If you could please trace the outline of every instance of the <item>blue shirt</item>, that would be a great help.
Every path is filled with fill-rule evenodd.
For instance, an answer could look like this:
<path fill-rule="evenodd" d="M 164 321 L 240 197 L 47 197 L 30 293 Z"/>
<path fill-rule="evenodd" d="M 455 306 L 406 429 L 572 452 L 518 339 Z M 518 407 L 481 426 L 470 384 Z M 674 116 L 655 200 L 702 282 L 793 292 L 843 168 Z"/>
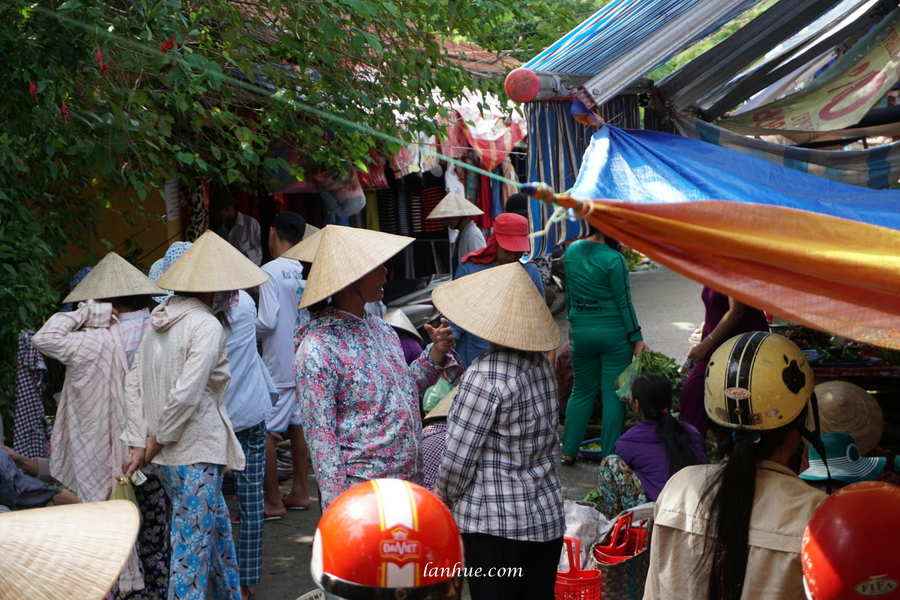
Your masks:
<path fill-rule="evenodd" d="M 468 367 L 475 359 L 488 349 L 490 343 L 485 340 L 466 331 L 451 323 L 456 343 L 455 349 L 464 367 Z M 460 264 L 456 271 L 454 280 L 496 266 L 495 262 L 487 263 L 478 263 L 467 261 Z M 522 265 L 535 284 L 542 297 L 544 297 L 544 290 L 539 270 L 533 262 L 527 262 Z"/>
<path fill-rule="evenodd" d="M 256 307 L 252 297 L 244 291 L 239 291 L 238 305 L 231 308 L 229 318 L 230 326 L 225 328 L 229 366 L 231 381 L 224 398 L 225 405 L 234 431 L 238 432 L 263 422 L 272 406 L 270 391 L 275 393 L 275 387 L 257 350 L 255 325 Z"/>

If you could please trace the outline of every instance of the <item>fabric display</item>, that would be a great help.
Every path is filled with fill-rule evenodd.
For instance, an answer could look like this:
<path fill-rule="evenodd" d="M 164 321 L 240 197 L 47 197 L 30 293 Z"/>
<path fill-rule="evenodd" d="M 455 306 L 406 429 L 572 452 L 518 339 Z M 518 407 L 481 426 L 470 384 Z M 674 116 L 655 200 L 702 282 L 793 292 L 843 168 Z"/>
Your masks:
<path fill-rule="evenodd" d="M 521 182 L 513 165 L 509 157 L 507 157 L 499 166 L 497 172 L 506 179 L 517 182 Z M 501 213 L 502 211 L 502 207 L 505 207 L 506 200 L 512 195 L 518 192 L 518 187 L 512 184 L 503 182 L 502 184 L 501 197 Z"/>
<path fill-rule="evenodd" d="M 398 234 L 407 236 L 411 234 L 410 219 L 410 210 L 409 191 L 405 179 L 401 179 L 395 191 L 396 197 L 396 203 L 398 226 Z"/>
<path fill-rule="evenodd" d="M 477 174 L 478 189 L 477 192 L 477 207 L 482 210 L 484 214 L 476 216 L 473 219 L 477 226 L 482 229 L 489 229 L 493 227 L 493 215 L 492 208 L 493 198 L 491 186 L 491 179 L 483 175 Z"/>
<path fill-rule="evenodd" d="M 49 455 L 49 432 L 44 416 L 44 407 L 42 397 L 42 384 L 47 368 L 40 352 L 32 345 L 30 332 L 22 331 L 18 339 L 17 373 L 15 395 L 14 440 L 13 447 L 16 452 L 28 458 L 45 457 Z"/>
<path fill-rule="evenodd" d="M 325 202 L 329 212 L 340 217 L 346 217 L 358 213 L 365 205 L 365 196 L 356 173 L 354 172 L 348 177 L 335 173 L 326 174 L 322 173 L 316 175 L 320 194 Z"/>
<path fill-rule="evenodd" d="M 400 228 L 398 213 L 397 202 L 392 187 L 385 189 L 380 189 L 376 191 L 378 216 L 380 226 L 379 230 L 386 233 L 399 234 Z"/>
<path fill-rule="evenodd" d="M 502 117 L 495 115 L 486 115 L 468 106 L 458 105 L 453 108 L 459 113 L 464 124 L 468 145 L 472 147 L 479 158 L 481 167 L 487 170 L 492 170 L 504 160 L 505 160 L 516 144 L 525 138 L 527 131 L 527 123 L 519 118 Z"/>
<path fill-rule="evenodd" d="M 370 189 L 385 188 L 389 185 L 385 174 L 384 161 L 374 147 L 370 149 L 369 154 L 372 160 L 367 165 L 367 173 L 361 170 L 356 172 L 361 186 L 365 189 Z"/>
<path fill-rule="evenodd" d="M 439 159 L 434 152 L 440 149 L 439 139 L 436 135 L 428 136 L 420 133 L 419 138 L 420 144 L 424 150 L 420 154 L 420 168 L 422 172 L 427 172 L 440 166 Z"/>
<path fill-rule="evenodd" d="M 374 231 L 381 231 L 379 218 L 378 193 L 376 190 L 365 190 L 366 200 L 366 207 L 364 211 L 365 215 L 365 228 Z"/>
<path fill-rule="evenodd" d="M 465 171 L 463 174 L 463 179 L 460 178 L 456 165 L 448 163 L 445 169 L 444 176 L 446 193 L 455 193 L 462 197 L 466 197 L 466 189 L 464 181 L 465 175 Z"/>
<path fill-rule="evenodd" d="M 420 168 L 420 153 L 418 144 L 403 145 L 398 153 L 390 155 L 390 165 L 396 178 L 400 178 L 413 173 L 419 172 Z"/>
<path fill-rule="evenodd" d="M 422 215 L 426 216 L 430 214 L 447 193 L 442 187 L 429 187 L 422 190 L 421 198 L 422 200 Z M 423 219 L 421 228 L 423 232 L 436 232 L 443 231 L 445 227 L 440 219 L 428 220 Z"/>
<path fill-rule="evenodd" d="M 203 234 L 209 227 L 209 211 L 208 194 L 206 182 L 191 188 L 181 187 L 182 205 L 186 206 L 187 214 L 185 233 L 186 241 L 193 242 Z"/>
<path fill-rule="evenodd" d="M 408 195 L 410 227 L 413 234 L 418 234 L 422 232 L 422 222 L 424 218 L 421 191 L 422 193 L 422 180 L 420 174 L 418 174 L 404 179 Z"/>

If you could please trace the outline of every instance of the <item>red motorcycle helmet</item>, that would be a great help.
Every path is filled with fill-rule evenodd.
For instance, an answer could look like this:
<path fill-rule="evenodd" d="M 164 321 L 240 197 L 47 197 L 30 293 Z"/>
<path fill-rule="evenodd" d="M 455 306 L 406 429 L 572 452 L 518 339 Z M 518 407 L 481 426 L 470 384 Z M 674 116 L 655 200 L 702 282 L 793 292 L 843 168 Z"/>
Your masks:
<path fill-rule="evenodd" d="M 359 484 L 341 494 L 327 510 L 320 521 L 314 538 L 311 568 L 313 578 L 329 599 L 362 600 L 458 600 L 461 591 L 463 568 L 463 550 L 460 534 L 451 513 L 440 499 L 421 486 L 396 479 L 380 479 Z"/>
<path fill-rule="evenodd" d="M 871 598 L 882 600 L 900 600 L 900 487 L 882 482 L 870 481 L 848 485 L 829 496 L 815 512 L 804 532 L 801 555 L 804 585 L 808 598 L 812 600 L 841 600 Z"/>

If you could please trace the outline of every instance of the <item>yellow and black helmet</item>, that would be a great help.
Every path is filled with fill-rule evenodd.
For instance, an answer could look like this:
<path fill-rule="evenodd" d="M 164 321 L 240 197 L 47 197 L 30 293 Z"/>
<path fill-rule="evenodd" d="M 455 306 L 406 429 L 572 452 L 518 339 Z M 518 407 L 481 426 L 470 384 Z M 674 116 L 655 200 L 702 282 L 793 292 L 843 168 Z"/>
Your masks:
<path fill-rule="evenodd" d="M 707 366 L 704 398 L 707 415 L 718 424 L 735 429 L 768 430 L 783 426 L 794 421 L 810 399 L 815 385 L 813 373 L 803 353 L 797 345 L 780 335 L 763 332 L 749 332 L 729 339 L 714 352 Z"/>

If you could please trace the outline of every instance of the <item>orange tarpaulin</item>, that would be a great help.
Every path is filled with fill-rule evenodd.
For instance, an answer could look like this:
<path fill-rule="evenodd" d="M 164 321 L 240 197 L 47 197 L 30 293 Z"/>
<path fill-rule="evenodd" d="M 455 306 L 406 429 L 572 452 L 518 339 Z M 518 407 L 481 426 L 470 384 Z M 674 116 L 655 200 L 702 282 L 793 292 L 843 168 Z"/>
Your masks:
<path fill-rule="evenodd" d="M 598 228 L 663 265 L 745 303 L 806 326 L 885 347 L 900 348 L 900 231 L 810 212 L 776 206 L 722 201 L 701 201 L 673 204 L 641 204 L 602 200 L 582 203 L 562 193 L 551 200 L 571 209 Z M 549 200 L 549 190 L 540 189 L 538 196 Z"/>

